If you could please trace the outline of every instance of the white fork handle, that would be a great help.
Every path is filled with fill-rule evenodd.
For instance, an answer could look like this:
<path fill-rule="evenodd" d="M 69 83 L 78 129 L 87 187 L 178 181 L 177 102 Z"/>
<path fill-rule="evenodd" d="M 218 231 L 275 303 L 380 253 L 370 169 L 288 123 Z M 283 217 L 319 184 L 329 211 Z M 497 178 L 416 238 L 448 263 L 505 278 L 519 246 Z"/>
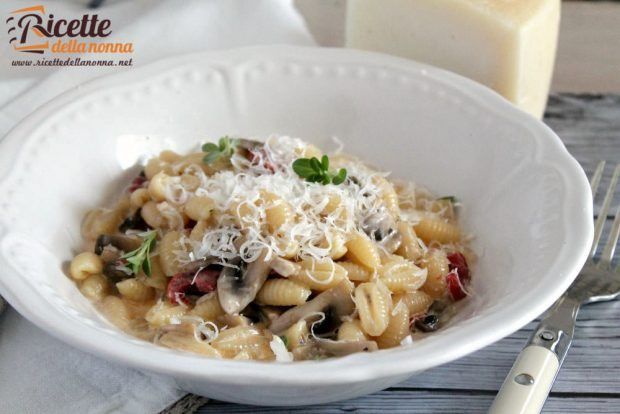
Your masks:
<path fill-rule="evenodd" d="M 531 345 L 522 350 L 505 380 L 489 411 L 489 414 L 536 414 L 540 413 L 559 370 L 560 366 L 557 356 L 551 351 L 541 346 Z"/>

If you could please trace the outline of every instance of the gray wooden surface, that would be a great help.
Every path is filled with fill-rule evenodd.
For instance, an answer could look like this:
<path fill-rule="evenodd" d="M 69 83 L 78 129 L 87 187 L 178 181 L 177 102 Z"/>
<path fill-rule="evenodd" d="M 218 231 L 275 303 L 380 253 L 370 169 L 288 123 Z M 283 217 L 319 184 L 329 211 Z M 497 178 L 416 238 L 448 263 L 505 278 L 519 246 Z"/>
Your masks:
<path fill-rule="evenodd" d="M 347 401 L 323 405 L 292 408 L 254 407 L 211 401 L 202 406 L 197 412 L 202 414 L 213 413 L 333 413 L 352 412 L 369 413 L 374 412 L 397 413 L 482 413 L 486 411 L 514 360 L 535 325 L 534 321 L 514 334 L 484 349 L 459 360 L 433 369 L 389 389 L 367 396 Z M 593 305 L 583 308 L 579 316 L 575 340 L 543 412 L 560 414 L 577 413 L 620 413 L 620 302 Z M 556 95 L 551 98 L 546 118 L 547 124 L 558 133 L 570 151 L 590 175 L 601 158 L 615 163 L 620 161 L 620 95 Z M 609 183 L 611 167 L 606 169 L 602 185 Z M 616 205 L 620 200 L 620 194 L 616 194 Z"/>

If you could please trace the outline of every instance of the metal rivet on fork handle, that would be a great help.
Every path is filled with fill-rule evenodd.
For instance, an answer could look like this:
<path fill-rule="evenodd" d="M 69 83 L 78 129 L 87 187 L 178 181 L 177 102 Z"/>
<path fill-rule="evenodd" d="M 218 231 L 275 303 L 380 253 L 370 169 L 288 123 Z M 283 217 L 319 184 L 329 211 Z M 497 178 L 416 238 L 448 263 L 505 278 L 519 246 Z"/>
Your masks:
<path fill-rule="evenodd" d="M 550 341 L 555 339 L 555 336 L 553 332 L 546 330 L 540 334 L 541 339 L 545 340 L 546 341 Z"/>
<path fill-rule="evenodd" d="M 531 375 L 524 373 L 522 373 L 515 376 L 514 381 L 521 385 L 529 386 L 534 384 L 534 379 Z"/>

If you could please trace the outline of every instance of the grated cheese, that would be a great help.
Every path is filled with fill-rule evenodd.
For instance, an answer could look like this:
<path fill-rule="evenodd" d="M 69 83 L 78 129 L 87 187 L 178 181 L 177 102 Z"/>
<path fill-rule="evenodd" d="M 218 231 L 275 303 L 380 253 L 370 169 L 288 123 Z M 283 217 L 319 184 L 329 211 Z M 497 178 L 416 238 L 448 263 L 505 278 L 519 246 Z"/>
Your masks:
<path fill-rule="evenodd" d="M 412 343 L 414 343 L 412 338 L 411 335 L 407 335 L 402 341 L 401 339 L 400 345 L 403 346 L 409 346 L 414 344 Z"/>
<path fill-rule="evenodd" d="M 210 220 L 213 224 L 212 229 L 206 232 L 201 240 L 190 240 L 186 235 L 180 243 L 191 248 L 176 251 L 180 263 L 214 255 L 221 265 L 238 256 L 247 262 L 255 261 L 260 256 L 263 249 L 267 249 L 266 260 L 289 256 L 291 244 L 297 252 L 295 259 L 313 258 L 319 260 L 328 257 L 337 237 L 362 229 L 362 225 L 369 216 L 387 210 L 380 188 L 372 178 L 377 175 L 387 175 L 370 169 L 354 159 L 334 157 L 331 168 L 347 168 L 348 176 L 355 178 L 338 185 L 307 182 L 293 171 L 292 164 L 308 148 L 308 144 L 298 139 L 285 136 L 270 136 L 252 161 L 237 153 L 230 159 L 234 170 L 222 170 L 208 177 L 199 167 L 188 167 L 186 171 L 198 177 L 201 185 L 192 193 L 197 196 L 208 196 L 214 203 L 214 212 Z M 266 210 L 275 205 L 262 199 L 264 193 L 271 193 L 290 205 L 295 219 L 282 226 L 275 235 L 267 231 Z M 181 191 L 172 180 L 171 189 L 166 193 L 170 200 L 179 201 L 187 199 L 192 195 Z M 168 211 L 168 202 L 162 202 L 157 206 L 163 215 L 174 224 L 182 222 L 181 218 Z M 339 206 L 327 214 L 325 209 L 332 195 L 339 198 Z M 235 213 L 245 213 L 240 229 Z M 234 244 L 243 233 L 244 241 L 239 247 Z"/>
<path fill-rule="evenodd" d="M 199 342 L 203 342 L 210 343 L 218 337 L 219 333 L 218 327 L 213 322 L 207 321 L 201 321 L 195 326 L 194 331 L 194 338 Z"/>
<path fill-rule="evenodd" d="M 294 359 L 293 354 L 287 350 L 287 348 L 282 339 L 278 336 L 274 335 L 272 340 L 270 341 L 269 345 L 275 356 L 277 362 L 292 362 Z"/>

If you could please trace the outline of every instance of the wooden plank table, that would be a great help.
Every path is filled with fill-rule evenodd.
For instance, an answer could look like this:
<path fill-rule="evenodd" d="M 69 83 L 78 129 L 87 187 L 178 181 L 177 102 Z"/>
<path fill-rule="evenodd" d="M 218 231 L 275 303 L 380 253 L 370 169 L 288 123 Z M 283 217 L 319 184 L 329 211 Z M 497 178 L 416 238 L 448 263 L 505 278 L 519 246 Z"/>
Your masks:
<path fill-rule="evenodd" d="M 285 408 L 244 406 L 211 400 L 199 409 L 198 413 L 333 413 L 352 412 L 369 413 L 374 412 L 397 413 L 485 413 L 517 355 L 535 326 L 533 322 L 519 331 L 484 349 L 454 362 L 435 368 L 384 391 L 347 401 L 315 406 Z M 584 414 L 620 413 L 620 301 L 610 303 L 596 304 L 583 308 L 579 316 L 574 342 L 543 412 L 563 414 L 573 413 Z M 545 121 L 561 138 L 590 176 L 599 159 L 620 162 L 620 95 L 564 95 L 551 96 Z M 602 183 L 604 189 L 610 178 L 612 168 L 607 168 Z M 620 200 L 620 194 L 616 194 L 616 206 Z M 597 201 L 595 211 L 600 207 Z M 617 250 L 616 261 L 620 258 Z M 608 228 L 612 221 L 608 218 Z"/>

